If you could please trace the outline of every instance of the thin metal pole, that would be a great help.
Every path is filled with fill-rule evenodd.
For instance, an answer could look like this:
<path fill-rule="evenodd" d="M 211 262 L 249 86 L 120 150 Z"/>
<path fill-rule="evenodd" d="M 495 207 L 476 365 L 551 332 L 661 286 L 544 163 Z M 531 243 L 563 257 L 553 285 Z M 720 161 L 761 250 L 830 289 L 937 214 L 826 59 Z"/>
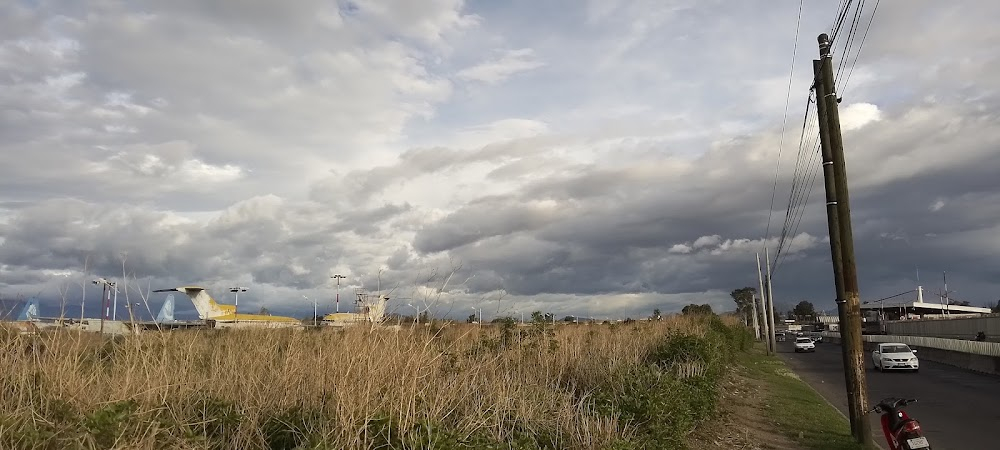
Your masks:
<path fill-rule="evenodd" d="M 766 293 L 764 288 L 762 268 L 760 263 L 759 252 L 756 255 L 756 259 L 758 272 L 759 292 L 761 303 L 761 320 L 763 329 L 763 333 L 762 337 L 766 337 L 769 332 L 768 322 L 767 320 Z M 765 345 L 769 354 L 773 351 L 770 347 L 770 340 L 765 338 Z"/>
<path fill-rule="evenodd" d="M 117 287 L 117 283 L 113 281 L 110 285 L 111 289 L 113 289 L 114 294 L 113 295 L 114 298 L 113 303 L 114 304 L 113 309 L 113 319 L 111 319 L 117 321 L 117 296 L 118 292 Z"/>
<path fill-rule="evenodd" d="M 768 341 L 773 354 L 777 352 L 775 333 L 774 314 L 773 291 L 771 280 L 771 270 L 768 250 L 765 246 L 765 258 L 766 276 L 767 298 L 767 311 L 768 309 L 767 319 L 769 326 Z"/>

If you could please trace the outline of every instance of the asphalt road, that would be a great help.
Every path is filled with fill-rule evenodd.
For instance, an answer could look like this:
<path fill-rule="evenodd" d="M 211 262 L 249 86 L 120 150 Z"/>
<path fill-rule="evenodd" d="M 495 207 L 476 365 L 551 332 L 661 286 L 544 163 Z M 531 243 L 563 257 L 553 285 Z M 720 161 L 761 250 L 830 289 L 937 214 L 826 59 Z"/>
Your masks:
<path fill-rule="evenodd" d="M 972 450 L 1000 448 L 1000 377 L 981 374 L 921 359 L 919 372 L 878 372 L 873 369 L 870 352 L 865 352 L 867 380 L 870 402 L 887 397 L 917 398 L 917 402 L 906 407 L 907 414 L 919 421 L 934 450 Z M 790 368 L 846 415 L 847 411 L 847 400 L 841 348 L 838 344 L 819 343 L 814 353 L 794 353 L 793 342 L 778 342 L 779 356 L 786 361 Z M 872 433 L 885 449 L 885 444 L 877 414 L 871 414 Z"/>

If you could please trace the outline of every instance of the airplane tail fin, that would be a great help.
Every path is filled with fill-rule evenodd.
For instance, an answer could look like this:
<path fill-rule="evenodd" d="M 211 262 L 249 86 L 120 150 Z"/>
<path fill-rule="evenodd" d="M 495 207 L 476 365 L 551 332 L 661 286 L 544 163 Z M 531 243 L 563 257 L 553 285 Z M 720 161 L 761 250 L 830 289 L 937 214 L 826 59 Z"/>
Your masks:
<path fill-rule="evenodd" d="M 155 290 L 154 292 L 181 292 L 187 295 L 191 300 L 199 314 L 199 319 L 211 319 L 228 316 L 235 314 L 235 305 L 218 304 L 203 288 L 191 286 L 188 287 L 180 287 L 176 288 Z"/>
<path fill-rule="evenodd" d="M 175 321 L 174 315 L 175 303 L 175 299 L 173 294 L 169 294 L 166 299 L 159 312 L 155 320 L 158 323 L 172 322 Z"/>
<path fill-rule="evenodd" d="M 39 304 L 37 298 L 32 297 L 28 301 L 18 316 L 16 320 L 19 321 L 32 321 L 39 317 Z"/>

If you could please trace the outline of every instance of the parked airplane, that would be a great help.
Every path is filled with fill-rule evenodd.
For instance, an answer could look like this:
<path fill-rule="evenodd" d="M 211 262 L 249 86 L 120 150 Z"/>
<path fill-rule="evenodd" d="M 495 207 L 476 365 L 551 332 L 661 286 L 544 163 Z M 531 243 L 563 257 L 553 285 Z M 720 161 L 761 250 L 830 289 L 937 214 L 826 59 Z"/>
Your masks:
<path fill-rule="evenodd" d="M 174 294 L 169 294 L 166 298 L 162 306 L 155 319 L 155 322 L 160 323 L 168 323 L 175 322 L 174 314 L 175 304 L 175 299 Z"/>
<path fill-rule="evenodd" d="M 191 300 L 199 314 L 200 319 L 215 321 L 216 327 L 260 327 L 267 328 L 290 327 L 299 327 L 303 325 L 301 321 L 292 317 L 237 313 L 236 306 L 217 303 L 202 287 L 188 286 L 169 289 L 161 289 L 153 292 L 181 292 L 187 295 Z"/>
<path fill-rule="evenodd" d="M 39 308 L 39 300 L 34 297 L 30 297 L 26 302 L 12 323 L 14 328 L 19 330 L 23 333 L 36 333 L 44 329 L 49 329 L 62 327 L 66 322 L 72 322 L 72 319 L 55 317 L 45 317 L 40 315 Z"/>
<path fill-rule="evenodd" d="M 17 317 L 15 321 L 35 321 L 40 317 L 38 309 L 38 298 L 31 298 L 25 305 L 24 307 Z"/>

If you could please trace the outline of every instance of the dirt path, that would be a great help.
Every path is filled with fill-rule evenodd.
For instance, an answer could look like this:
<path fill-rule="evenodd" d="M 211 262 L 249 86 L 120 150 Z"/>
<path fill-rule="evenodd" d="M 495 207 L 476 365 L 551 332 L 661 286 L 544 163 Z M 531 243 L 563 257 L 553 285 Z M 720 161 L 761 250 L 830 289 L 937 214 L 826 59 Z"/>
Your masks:
<path fill-rule="evenodd" d="M 764 411 L 768 395 L 767 386 L 762 382 L 749 378 L 744 374 L 745 368 L 737 366 L 722 383 L 722 393 L 719 405 L 720 415 L 715 419 L 704 423 L 690 436 L 689 445 L 692 450 L 739 449 L 758 450 L 768 449 L 779 450 L 798 450 L 798 446 L 778 431 L 777 425 L 768 419 Z"/>

